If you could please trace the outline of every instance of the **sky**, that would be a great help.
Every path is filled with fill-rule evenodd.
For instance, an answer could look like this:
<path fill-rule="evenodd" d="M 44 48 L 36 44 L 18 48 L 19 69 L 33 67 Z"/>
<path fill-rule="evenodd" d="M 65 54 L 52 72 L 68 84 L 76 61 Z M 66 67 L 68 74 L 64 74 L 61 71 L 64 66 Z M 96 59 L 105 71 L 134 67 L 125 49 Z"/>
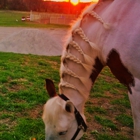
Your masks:
<path fill-rule="evenodd" d="M 74 5 L 76 5 L 80 2 L 98 2 L 100 0 L 70 0 L 70 2 Z M 43 0 L 46 1 L 52 1 L 63 2 L 66 1 L 64 2 L 69 2 L 69 0 Z"/>
<path fill-rule="evenodd" d="M 97 2 L 98 0 L 80 0 L 80 2 Z M 50 1 L 58 1 L 59 2 L 59 1 L 65 1 L 68 2 L 69 0 L 50 0 Z M 77 1 L 77 0 L 71 0 L 71 1 Z M 44 1 L 47 1 L 47 0 L 44 0 Z M 48 1 L 49 1 L 49 0 Z"/>

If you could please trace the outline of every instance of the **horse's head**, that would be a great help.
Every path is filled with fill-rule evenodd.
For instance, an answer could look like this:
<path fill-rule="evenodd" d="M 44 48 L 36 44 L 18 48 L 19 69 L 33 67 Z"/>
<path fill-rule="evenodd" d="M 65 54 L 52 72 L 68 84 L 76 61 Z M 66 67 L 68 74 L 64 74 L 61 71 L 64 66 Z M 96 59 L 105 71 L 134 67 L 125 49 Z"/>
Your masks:
<path fill-rule="evenodd" d="M 44 104 L 43 120 L 45 124 L 45 128 L 46 138 L 45 140 L 79 140 L 82 136 L 84 131 L 81 127 L 78 131 L 78 123 L 75 114 L 75 108 L 72 102 L 66 99 L 65 101 L 63 98 L 63 97 L 58 96 L 55 91 L 54 85 L 52 81 L 47 79 L 46 82 L 46 88 L 51 98 L 50 101 L 49 99 L 45 105 Z M 79 120 L 82 118 L 78 118 Z M 79 130 L 79 134 L 78 132 Z M 77 135 L 76 133 L 77 131 Z"/>

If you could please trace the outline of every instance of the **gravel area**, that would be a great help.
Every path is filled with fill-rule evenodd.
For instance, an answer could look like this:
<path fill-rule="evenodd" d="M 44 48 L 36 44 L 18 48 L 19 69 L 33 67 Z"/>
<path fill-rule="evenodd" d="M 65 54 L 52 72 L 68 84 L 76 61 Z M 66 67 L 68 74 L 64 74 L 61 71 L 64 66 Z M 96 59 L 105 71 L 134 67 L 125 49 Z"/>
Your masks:
<path fill-rule="evenodd" d="M 56 28 L 46 29 L 25 28 L 17 27 L 0 27 L 0 51 L 3 52 L 10 52 L 26 54 L 46 55 L 49 56 L 58 56 L 62 54 L 63 46 L 64 46 L 65 38 L 67 35 L 67 33 L 68 29 L 60 29 Z"/>

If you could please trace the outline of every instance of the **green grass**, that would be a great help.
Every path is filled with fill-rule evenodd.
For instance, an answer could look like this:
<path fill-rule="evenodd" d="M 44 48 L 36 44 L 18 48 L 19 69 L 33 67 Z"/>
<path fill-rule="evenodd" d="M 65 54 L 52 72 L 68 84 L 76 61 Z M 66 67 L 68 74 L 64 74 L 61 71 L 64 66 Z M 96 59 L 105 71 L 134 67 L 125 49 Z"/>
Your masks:
<path fill-rule="evenodd" d="M 44 125 L 41 119 L 42 112 L 43 108 L 43 104 L 45 103 L 48 98 L 45 89 L 45 78 L 49 78 L 53 79 L 57 84 L 59 80 L 59 72 L 58 72 L 60 61 L 60 57 L 50 57 L 30 55 L 26 55 L 9 53 L 0 53 L 0 109 L 0 140 L 28 140 L 33 137 L 42 140 L 44 139 Z"/>
<path fill-rule="evenodd" d="M 91 139 L 100 140 L 132 140 L 133 138 L 133 123 L 131 113 L 131 109 L 130 104 L 127 93 L 127 89 L 121 84 L 118 81 L 111 73 L 109 69 L 105 67 L 100 74 L 97 79 L 91 91 L 89 100 L 86 104 L 86 110 L 85 108 L 87 118 L 88 126 L 89 124 L 88 132 L 84 135 L 83 140 L 93 140 Z"/>
<path fill-rule="evenodd" d="M 100 135 L 96 134 L 95 138 L 96 136 L 96 140 L 127 140 L 129 139 L 125 136 L 117 134 L 118 135 L 112 136 L 108 134 L 102 134 Z"/>
<path fill-rule="evenodd" d="M 117 128 L 115 124 L 110 120 L 104 117 L 98 116 L 96 116 L 94 117 L 96 121 L 102 125 L 104 127 L 105 127 L 109 128 L 113 130 L 117 130 Z"/>
<path fill-rule="evenodd" d="M 94 114 L 92 113 L 98 112 L 100 114 L 106 114 L 107 113 L 105 109 L 101 107 L 97 107 L 89 106 L 90 107 L 86 108 L 86 112 L 90 113 L 88 114 Z"/>
<path fill-rule="evenodd" d="M 52 27 L 59 28 L 65 28 L 70 27 L 66 25 L 62 25 L 48 24 L 43 24 L 39 23 L 31 22 L 26 21 L 26 22 L 21 21 L 21 19 L 24 15 L 25 17 L 30 15 L 30 12 L 26 12 L 14 11 L 0 11 L 0 26 L 11 27 L 26 27 L 41 28 L 48 28 Z"/>
<path fill-rule="evenodd" d="M 117 120 L 125 126 L 129 126 L 127 127 L 133 128 L 133 121 L 131 116 L 126 114 L 121 114 L 117 116 L 116 115 L 116 120 Z"/>
<path fill-rule="evenodd" d="M 0 140 L 29 140 L 35 137 L 38 140 L 45 140 L 44 125 L 41 118 L 43 109 L 43 104 L 47 101 L 49 97 L 46 93 L 45 86 L 45 78 L 53 79 L 58 90 L 59 77 L 60 57 L 53 57 L 30 55 L 26 55 L 10 53 L 2 53 L 1 51 L 0 56 Z M 130 104 L 128 100 L 127 92 L 126 88 L 119 83 L 110 72 L 108 68 L 105 68 L 101 73 L 96 81 L 94 88 L 91 91 L 90 97 L 86 105 L 85 114 L 87 118 L 88 130 L 83 137 L 82 140 L 93 140 L 91 139 L 100 140 L 132 140 L 132 134 L 133 124 L 131 115 Z"/>

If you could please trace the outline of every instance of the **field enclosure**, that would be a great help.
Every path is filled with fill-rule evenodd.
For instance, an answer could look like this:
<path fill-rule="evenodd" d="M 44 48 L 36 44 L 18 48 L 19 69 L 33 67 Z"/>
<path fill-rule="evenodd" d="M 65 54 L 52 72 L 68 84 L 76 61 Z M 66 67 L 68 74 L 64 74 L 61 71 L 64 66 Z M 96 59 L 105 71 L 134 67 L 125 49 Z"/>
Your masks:
<path fill-rule="evenodd" d="M 32 12 L 31 10 L 30 15 L 30 20 L 36 22 L 38 22 L 46 24 L 56 24 L 71 25 L 69 24 L 73 22 L 72 21 L 76 20 L 77 16 L 76 15 L 60 14 L 50 13 L 46 13 Z"/>

